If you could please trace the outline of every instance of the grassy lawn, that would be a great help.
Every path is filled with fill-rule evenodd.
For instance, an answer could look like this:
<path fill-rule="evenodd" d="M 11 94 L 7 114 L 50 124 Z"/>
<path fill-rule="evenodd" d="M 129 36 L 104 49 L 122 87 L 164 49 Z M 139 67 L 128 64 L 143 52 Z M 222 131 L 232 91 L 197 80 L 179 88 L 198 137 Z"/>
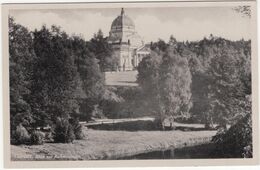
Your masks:
<path fill-rule="evenodd" d="M 137 71 L 128 71 L 124 72 L 106 72 L 105 75 L 106 85 L 121 86 L 137 86 L 138 84 L 136 83 L 137 75 Z"/>
<path fill-rule="evenodd" d="M 214 134 L 215 136 L 216 131 L 186 131 L 188 132 L 180 131 L 137 131 L 133 132 L 125 131 L 111 131 L 84 129 L 84 131 L 87 135 L 86 139 L 81 140 L 77 140 L 72 143 L 68 144 L 54 143 L 46 143 L 43 145 L 37 145 L 29 146 L 23 145 L 17 146 L 11 145 L 11 154 L 12 160 L 46 160 L 50 159 L 63 160 L 78 160 L 101 159 L 110 159 L 138 154 L 153 151 L 166 149 L 170 147 L 180 148 L 180 147 L 199 144 L 209 140 Z"/>

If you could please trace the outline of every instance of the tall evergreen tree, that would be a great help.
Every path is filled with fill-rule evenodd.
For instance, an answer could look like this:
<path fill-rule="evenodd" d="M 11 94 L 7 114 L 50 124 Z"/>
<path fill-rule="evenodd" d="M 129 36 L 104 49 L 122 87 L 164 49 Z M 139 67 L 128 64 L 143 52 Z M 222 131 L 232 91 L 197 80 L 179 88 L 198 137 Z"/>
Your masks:
<path fill-rule="evenodd" d="M 14 19 L 10 17 L 9 20 L 9 58 L 10 92 L 10 112 L 11 132 L 20 124 L 28 127 L 33 120 L 32 115 L 31 108 L 28 99 L 30 95 L 30 91 L 31 75 L 32 71 L 31 68 L 32 64 L 32 60 L 34 60 L 35 56 L 32 46 L 33 41 L 30 33 L 26 28 L 21 25 L 15 23 Z"/>

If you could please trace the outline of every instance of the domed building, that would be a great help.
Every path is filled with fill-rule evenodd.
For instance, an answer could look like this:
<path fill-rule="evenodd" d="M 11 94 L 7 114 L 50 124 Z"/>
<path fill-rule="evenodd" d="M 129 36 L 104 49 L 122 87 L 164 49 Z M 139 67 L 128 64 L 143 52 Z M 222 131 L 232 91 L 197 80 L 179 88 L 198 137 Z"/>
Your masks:
<path fill-rule="evenodd" d="M 141 37 L 135 30 L 135 26 L 134 23 L 131 18 L 128 17 L 125 13 L 123 8 L 122 7 L 121 13 L 112 23 L 110 32 L 109 33 L 108 42 L 112 45 L 113 53 L 119 60 L 118 71 L 126 71 L 135 69 L 138 65 L 142 58 L 150 53 L 150 49 L 145 46 L 144 42 Z"/>

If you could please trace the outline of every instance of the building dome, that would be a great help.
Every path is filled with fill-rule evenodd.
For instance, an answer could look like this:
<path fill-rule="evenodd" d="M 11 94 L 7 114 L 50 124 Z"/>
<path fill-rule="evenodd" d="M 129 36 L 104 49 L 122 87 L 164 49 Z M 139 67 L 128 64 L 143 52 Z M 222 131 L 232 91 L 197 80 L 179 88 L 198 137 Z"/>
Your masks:
<path fill-rule="evenodd" d="M 133 20 L 125 14 L 125 12 L 123 8 L 121 10 L 121 15 L 120 15 L 112 22 L 111 29 L 109 33 L 109 35 L 108 42 L 112 44 L 127 44 L 131 46 L 131 48 L 137 48 L 143 45 L 143 43 L 142 39 L 135 30 L 135 26 Z"/>
<path fill-rule="evenodd" d="M 142 58 L 142 55 L 146 55 L 147 52 L 143 50 L 144 45 L 144 42 L 141 37 L 137 32 L 135 29 L 135 26 L 133 20 L 126 15 L 125 14 L 123 7 L 121 10 L 121 14 L 114 19 L 112 23 L 110 33 L 109 31 L 108 43 L 112 45 L 113 52 L 113 56 L 118 59 L 118 66 L 117 70 L 120 71 L 133 70 L 133 68 L 137 67 Z"/>
<path fill-rule="evenodd" d="M 122 15 L 120 15 L 112 22 L 111 29 L 119 29 L 123 28 L 134 29 L 135 26 L 134 23 L 131 18 L 129 18 L 126 14 L 125 16 L 124 10 L 122 7 L 121 14 Z"/>

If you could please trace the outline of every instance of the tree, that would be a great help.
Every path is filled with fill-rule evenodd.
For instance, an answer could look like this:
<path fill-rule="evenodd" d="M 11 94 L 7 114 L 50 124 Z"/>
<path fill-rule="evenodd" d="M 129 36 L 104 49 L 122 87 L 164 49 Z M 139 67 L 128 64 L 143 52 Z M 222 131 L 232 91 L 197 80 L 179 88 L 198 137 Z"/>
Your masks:
<path fill-rule="evenodd" d="M 150 46 L 151 50 L 153 50 L 159 52 L 165 52 L 167 48 L 167 44 L 164 40 L 160 39 L 156 42 L 151 42 L 151 48 Z"/>
<path fill-rule="evenodd" d="M 177 41 L 175 37 L 172 36 L 174 35 L 171 35 L 168 43 L 170 47 L 171 46 L 176 46 L 177 45 Z"/>
<path fill-rule="evenodd" d="M 180 56 L 174 47 L 170 46 L 167 50 L 160 67 L 159 76 L 159 89 L 161 114 L 161 118 L 162 122 L 166 117 L 172 117 L 173 119 L 180 115 L 182 116 L 187 115 L 191 106 L 191 93 L 190 89 L 191 81 L 191 76 L 189 68 L 187 59 Z"/>
<path fill-rule="evenodd" d="M 166 48 L 164 52 L 159 51 L 156 49 L 157 44 L 152 44 L 151 48 L 156 47 L 153 49 L 157 52 L 152 52 L 150 56 L 146 57 L 139 63 L 138 69 L 138 76 L 137 80 L 142 89 L 147 102 L 148 107 L 151 112 L 153 112 L 160 125 L 161 128 L 164 129 L 164 123 L 165 119 L 171 119 L 171 126 L 173 126 L 173 122 L 175 118 L 180 117 L 186 116 L 189 114 L 189 110 L 191 106 L 191 92 L 190 88 L 191 84 L 191 75 L 187 58 L 183 56 L 177 51 L 178 45 L 176 39 L 171 36 L 169 45 L 165 44 Z"/>
<path fill-rule="evenodd" d="M 105 88 L 104 83 L 105 85 L 104 75 L 101 71 L 100 69 L 100 65 L 97 63 L 100 62 L 96 59 L 95 54 L 88 49 L 89 46 L 87 44 L 82 38 L 78 37 L 72 37 L 71 42 L 73 47 L 74 59 L 75 63 L 77 66 L 77 72 L 79 73 L 80 79 L 82 83 L 82 91 L 84 92 L 84 96 L 82 96 L 80 100 L 79 98 L 80 106 L 81 118 L 85 120 L 90 120 L 94 113 L 93 112 L 103 98 L 105 92 Z M 98 40 L 103 38 L 101 37 L 103 36 L 96 36 Z"/>
<path fill-rule="evenodd" d="M 212 115 L 214 114 L 212 108 L 212 103 L 213 99 L 211 97 L 212 95 L 210 91 L 210 86 L 212 85 L 211 78 L 208 74 L 204 74 L 206 73 L 198 71 L 192 75 L 192 81 L 191 88 L 193 105 L 191 109 L 192 117 L 195 118 L 198 123 L 202 123 L 205 124 L 205 128 L 208 129 L 213 128 L 213 123 L 214 123 Z"/>
<path fill-rule="evenodd" d="M 99 29 L 98 31 L 91 40 L 88 44 L 88 48 L 89 48 L 91 52 L 93 52 L 97 59 L 98 59 L 98 63 L 102 72 L 107 71 L 116 71 L 118 64 L 119 59 L 114 55 L 113 56 L 112 47 L 108 43 L 107 38 L 104 38 L 102 30 Z"/>
<path fill-rule="evenodd" d="M 9 62 L 10 84 L 10 114 L 11 132 L 15 131 L 16 127 L 20 126 L 29 127 L 33 120 L 31 109 L 28 99 L 30 94 L 30 88 L 31 77 L 32 69 L 31 71 L 32 61 L 35 57 L 34 51 L 32 47 L 33 40 L 30 33 L 26 28 L 21 25 L 15 23 L 14 19 L 10 17 L 9 20 Z M 11 139 L 13 136 L 11 133 Z"/>
<path fill-rule="evenodd" d="M 214 150 L 214 154 L 217 155 L 222 155 L 220 156 L 231 158 L 229 157 L 235 158 L 233 157 L 240 158 L 252 158 L 253 154 L 252 135 L 252 117 L 251 113 L 245 115 L 241 118 L 233 125 L 226 131 L 219 131 L 212 139 L 212 141 L 216 144 L 216 148 Z M 252 96 L 248 97 L 246 103 L 251 106 L 251 97 Z"/>
<path fill-rule="evenodd" d="M 246 16 L 250 18 L 251 16 L 251 7 L 249 6 L 237 6 L 239 7 L 235 7 L 234 10 L 239 13 L 243 14 L 243 16 Z"/>
<path fill-rule="evenodd" d="M 217 87 L 219 82 L 221 85 L 228 80 L 230 85 L 232 84 L 233 88 L 226 89 L 225 93 L 234 95 L 224 98 L 228 99 L 231 110 L 227 112 L 227 116 L 225 119 L 230 116 L 230 119 L 244 112 L 242 107 L 239 106 L 246 101 L 244 97 L 251 94 L 251 68 L 250 70 L 251 52 L 250 41 L 246 41 L 242 40 L 238 41 L 231 41 L 211 35 L 209 39 L 205 38 L 201 41 L 188 43 L 183 49 L 181 53 L 182 56 L 189 56 L 189 64 L 192 75 L 192 94 L 193 106 L 191 110 L 194 118 L 199 122 L 203 122 L 207 126 L 214 123 L 228 122 L 231 123 L 230 120 L 221 121 L 221 119 L 218 120 L 218 118 L 224 117 L 219 115 L 221 109 L 219 101 L 216 100 Z M 216 74 L 212 74 L 211 70 L 216 70 L 221 75 Z M 221 99 L 221 95 L 218 96 L 220 100 L 228 105 L 225 101 Z M 228 108 L 224 104 L 222 108 Z M 220 79 L 217 84 L 215 80 Z M 228 75 L 232 75 L 231 80 Z M 219 58 L 222 56 L 223 60 Z M 237 90 L 235 93 L 233 89 Z M 224 71 L 223 68 L 227 68 Z"/>
<path fill-rule="evenodd" d="M 44 126 L 47 124 L 52 124 L 56 122 L 58 117 L 68 119 L 78 112 L 78 106 L 76 92 L 77 89 L 80 84 L 79 77 L 76 66 L 75 67 L 73 56 L 72 58 L 71 45 L 68 35 L 64 32 L 61 31 L 59 27 L 53 26 L 50 30 L 43 26 L 40 31 L 34 30 L 34 42 L 33 46 L 37 57 L 36 58 L 33 65 L 33 80 L 31 85 L 31 89 L 32 93 L 30 97 L 31 99 L 31 105 L 33 109 L 34 117 L 36 121 L 35 126 Z"/>
<path fill-rule="evenodd" d="M 158 84 L 159 78 L 159 74 L 160 66 L 162 61 L 162 57 L 155 52 L 152 51 L 150 55 L 143 58 L 141 62 L 139 64 L 137 68 L 138 72 L 137 81 L 141 88 L 142 88 L 143 98 L 144 96 L 143 105 L 145 105 L 149 112 L 151 112 L 158 117 L 160 116 L 158 114 L 160 110 L 158 106 L 159 98 L 159 82 Z"/>
<path fill-rule="evenodd" d="M 158 81 L 159 77 L 159 73 L 160 65 L 162 61 L 162 57 L 156 53 L 152 51 L 150 55 L 146 57 L 144 57 L 142 61 L 139 64 L 137 69 L 138 71 L 137 81 L 141 87 L 143 87 L 145 91 L 146 92 L 152 95 L 154 95 L 149 92 L 152 92 L 152 89 L 157 89 Z"/>
<path fill-rule="evenodd" d="M 208 72 L 207 72 L 212 81 L 211 85 L 210 90 L 212 101 L 211 103 L 214 114 L 213 116 L 216 122 L 218 122 L 221 126 L 226 127 L 226 124 L 230 122 L 228 121 L 235 116 L 244 112 L 245 110 L 241 112 L 242 107 L 240 103 L 245 101 L 247 95 L 250 95 L 250 89 L 249 91 L 247 83 L 252 84 L 248 80 L 246 84 L 241 81 L 250 75 L 245 76 L 246 74 L 244 73 L 248 68 L 240 58 L 244 58 L 243 53 L 235 50 L 231 47 L 227 48 L 224 48 L 218 53 L 216 55 L 211 61 L 211 63 Z M 246 79 L 251 79 L 250 77 Z"/>

